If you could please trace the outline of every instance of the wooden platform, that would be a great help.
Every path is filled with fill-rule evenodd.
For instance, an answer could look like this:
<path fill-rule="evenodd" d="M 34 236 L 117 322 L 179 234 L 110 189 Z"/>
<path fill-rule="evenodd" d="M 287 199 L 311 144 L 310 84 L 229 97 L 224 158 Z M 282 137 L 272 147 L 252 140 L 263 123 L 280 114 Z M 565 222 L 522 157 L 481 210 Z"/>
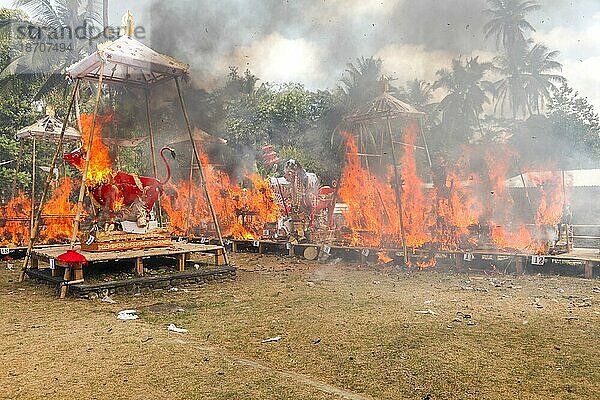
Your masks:
<path fill-rule="evenodd" d="M 209 255 L 213 260 L 214 266 L 221 266 L 225 264 L 223 247 L 215 245 L 180 242 L 172 242 L 170 246 L 135 250 L 97 252 L 83 251 L 78 244 L 74 249 L 84 256 L 89 263 L 84 267 L 76 267 L 60 265 L 56 258 L 71 248 L 67 245 L 40 247 L 32 250 L 30 268 L 26 270 L 27 275 L 32 276 L 39 275 L 34 272 L 40 268 L 40 262 L 45 262 L 49 264 L 51 278 L 62 278 L 61 298 L 65 296 L 67 287 L 85 283 L 84 271 L 94 267 L 94 264 L 116 262 L 132 259 L 135 263 L 135 274 L 139 277 L 144 277 L 144 259 L 160 257 L 175 257 L 179 260 L 177 269 L 179 273 L 185 272 L 186 261 L 194 254 L 203 255 Z"/>
<path fill-rule="evenodd" d="M 471 251 L 461 250 L 433 250 L 417 248 L 408 248 L 406 257 L 413 263 L 429 260 L 444 260 L 449 263 L 453 263 L 459 269 L 467 269 L 469 263 L 481 261 L 497 262 L 501 261 L 514 262 L 514 271 L 518 275 L 523 274 L 527 266 L 539 268 L 550 265 L 582 265 L 584 270 L 583 277 L 590 279 L 594 276 L 594 270 L 600 263 L 600 252 L 596 249 L 574 249 L 570 252 L 557 255 L 539 255 L 515 252 L 510 252 L 493 249 L 476 249 Z M 405 255 L 403 249 L 393 248 L 381 248 L 366 246 L 341 246 L 311 243 L 305 243 L 295 244 L 291 243 L 257 240 L 233 240 L 233 252 L 252 252 L 262 254 L 273 254 L 303 257 L 309 259 L 330 257 L 331 258 L 342 258 L 346 260 L 363 263 L 370 262 L 377 262 L 382 258 L 391 259 L 399 264 L 403 264 Z"/>

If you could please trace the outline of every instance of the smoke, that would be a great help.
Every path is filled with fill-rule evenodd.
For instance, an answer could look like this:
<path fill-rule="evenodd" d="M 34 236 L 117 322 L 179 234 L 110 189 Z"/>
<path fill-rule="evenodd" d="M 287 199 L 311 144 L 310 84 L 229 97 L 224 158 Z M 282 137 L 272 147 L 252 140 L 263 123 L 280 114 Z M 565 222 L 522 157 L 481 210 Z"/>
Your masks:
<path fill-rule="evenodd" d="M 176 2 L 154 1 L 150 7 L 152 44 L 155 49 L 168 53 L 191 64 L 193 76 L 198 85 L 209 88 L 217 84 L 226 74 L 229 65 L 247 68 L 266 81 L 300 81 L 310 88 L 335 87 L 348 63 L 361 56 L 378 55 L 384 57 L 391 53 L 390 49 L 401 48 L 406 59 L 415 54 L 423 67 L 430 65 L 428 54 L 436 66 L 457 56 L 490 49 L 482 37 L 482 11 L 485 7 L 484 0 L 417 1 L 395 0 L 379 1 L 339 0 L 283 2 L 279 0 L 250 1 L 228 0 L 217 2 L 201 2 L 185 0 Z M 401 81 L 423 77 L 418 68 L 405 69 L 403 64 L 390 57 L 384 60 L 387 70 L 394 72 Z"/>

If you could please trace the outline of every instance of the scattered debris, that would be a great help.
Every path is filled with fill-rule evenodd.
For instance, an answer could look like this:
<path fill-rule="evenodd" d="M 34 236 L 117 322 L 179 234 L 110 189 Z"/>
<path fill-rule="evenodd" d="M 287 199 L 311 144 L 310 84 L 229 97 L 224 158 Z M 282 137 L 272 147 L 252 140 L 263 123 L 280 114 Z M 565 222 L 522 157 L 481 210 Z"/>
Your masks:
<path fill-rule="evenodd" d="M 277 342 L 283 339 L 282 338 L 281 336 L 276 336 L 266 339 L 262 340 L 261 343 L 268 343 Z"/>
<path fill-rule="evenodd" d="M 581 302 L 577 303 L 575 303 L 575 306 L 580 307 L 591 307 L 592 305 L 592 299 L 588 298 L 584 298 Z"/>
<path fill-rule="evenodd" d="M 465 286 L 461 287 L 462 290 L 475 291 L 485 292 L 486 293 L 490 291 L 486 288 L 482 288 L 470 286 Z"/>
<path fill-rule="evenodd" d="M 543 308 L 543 305 L 538 302 L 540 302 L 540 298 L 535 298 L 533 305 L 537 308 Z"/>
<path fill-rule="evenodd" d="M 125 310 L 123 310 L 118 312 L 117 317 L 117 319 L 122 320 L 134 320 L 139 318 L 139 316 L 134 314 L 138 313 L 137 312 L 137 310 L 129 309 Z"/>
<path fill-rule="evenodd" d="M 593 293 L 597 293 L 600 294 L 600 287 L 593 287 L 592 289 Z"/>
<path fill-rule="evenodd" d="M 108 296 L 106 296 L 102 298 L 101 301 L 104 302 L 111 304 L 113 304 L 118 303 L 110 297 Z"/>
<path fill-rule="evenodd" d="M 418 314 L 429 315 L 437 315 L 437 313 L 436 313 L 430 309 L 426 310 L 422 310 L 414 311 Z"/>
<path fill-rule="evenodd" d="M 175 324 L 170 324 L 167 326 L 167 330 L 178 333 L 186 333 L 189 331 L 186 329 L 177 327 Z"/>
<path fill-rule="evenodd" d="M 315 345 L 320 343 L 321 341 L 321 339 L 319 338 L 315 340 L 311 343 L 313 343 Z"/>

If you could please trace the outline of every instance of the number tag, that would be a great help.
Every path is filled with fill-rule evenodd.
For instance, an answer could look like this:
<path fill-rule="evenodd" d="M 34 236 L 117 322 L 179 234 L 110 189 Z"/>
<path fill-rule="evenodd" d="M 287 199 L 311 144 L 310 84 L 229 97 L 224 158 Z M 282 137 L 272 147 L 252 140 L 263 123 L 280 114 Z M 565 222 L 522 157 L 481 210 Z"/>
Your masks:
<path fill-rule="evenodd" d="M 531 264 L 541 266 L 545 264 L 545 256 L 536 255 L 531 257 Z"/>
<path fill-rule="evenodd" d="M 55 259 L 51 258 L 50 260 L 49 258 L 49 268 L 52 270 L 56 269 L 55 268 Z"/>
<path fill-rule="evenodd" d="M 95 236 L 91 235 L 89 235 L 85 243 L 88 245 L 91 245 L 95 240 Z"/>
<path fill-rule="evenodd" d="M 201 241 L 199 242 L 203 244 L 207 242 L 207 238 L 202 238 L 199 240 Z"/>
<path fill-rule="evenodd" d="M 270 230 L 266 229 L 264 230 L 263 231 L 263 236 L 269 236 L 270 234 Z"/>
<path fill-rule="evenodd" d="M 286 249 L 290 250 L 291 248 L 291 243 L 287 242 L 289 243 L 286 243 Z"/>
<path fill-rule="evenodd" d="M 230 240 L 225 240 L 224 243 L 224 245 L 228 245 L 232 243 L 231 242 Z"/>
<path fill-rule="evenodd" d="M 260 245 L 260 241 L 256 240 L 253 241 L 253 246 L 255 247 L 259 247 Z"/>
<path fill-rule="evenodd" d="M 368 249 L 363 249 L 361 252 L 361 253 L 364 257 L 368 257 L 370 253 L 370 250 Z"/>
<path fill-rule="evenodd" d="M 177 242 L 178 242 L 180 243 L 184 241 L 184 238 L 182 237 L 178 237 Z"/>
<path fill-rule="evenodd" d="M 466 253 L 464 254 L 463 255 L 463 260 L 470 262 L 473 261 L 474 257 L 472 253 Z"/>
<path fill-rule="evenodd" d="M 324 245 L 323 250 L 324 253 L 330 255 L 331 253 L 331 247 L 326 245 Z"/>
<path fill-rule="evenodd" d="M 3 255 L 8 255 L 10 253 L 10 249 L 8 248 L 0 248 L 0 254 Z"/>

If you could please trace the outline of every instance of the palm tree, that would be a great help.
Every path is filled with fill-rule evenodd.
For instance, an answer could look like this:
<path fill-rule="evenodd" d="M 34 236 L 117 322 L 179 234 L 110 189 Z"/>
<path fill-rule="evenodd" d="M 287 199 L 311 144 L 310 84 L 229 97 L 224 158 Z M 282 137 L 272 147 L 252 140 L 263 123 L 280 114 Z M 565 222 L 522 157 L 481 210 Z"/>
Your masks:
<path fill-rule="evenodd" d="M 534 44 L 530 40 L 521 47 L 512 52 L 494 58 L 495 70 L 503 77 L 494 83 L 495 93 L 495 112 L 499 109 L 502 116 L 507 108 L 511 111 L 513 120 L 520 114 L 524 117 L 532 114 L 534 110 L 539 114 L 543 108 L 545 103 L 551 96 L 550 91 L 556 88 L 556 83 L 561 84 L 565 79 L 561 76 L 551 72 L 561 71 L 562 65 L 555 60 L 560 52 L 550 51 L 544 44 Z"/>
<path fill-rule="evenodd" d="M 41 32 L 64 33 L 64 38 L 51 40 L 52 44 L 60 44 L 60 48 L 56 51 L 49 51 L 41 46 L 32 46 L 31 51 L 25 51 L 6 66 L 0 74 L 0 81 L 6 81 L 18 74 L 27 73 L 44 80 L 35 98 L 39 98 L 56 87 L 66 85 L 63 73 L 67 67 L 95 50 L 92 45 L 92 35 L 102 31 L 98 28 L 102 22 L 102 17 L 98 0 L 56 0 L 51 2 L 46 0 L 15 0 L 15 6 L 21 7 L 30 13 L 33 25 L 40 28 Z M 84 25 L 95 30 L 90 33 L 90 29 L 83 29 Z M 44 40 L 46 34 L 44 33 L 40 41 Z"/>
<path fill-rule="evenodd" d="M 400 99 L 420 108 L 425 109 L 430 102 L 433 96 L 432 84 L 423 80 L 415 79 L 407 82 L 405 87 L 400 88 L 398 95 Z"/>
<path fill-rule="evenodd" d="M 553 91 L 557 90 L 559 86 L 565 83 L 566 79 L 560 75 L 551 73 L 562 71 L 562 64 L 555 60 L 559 53 L 558 51 L 549 51 L 548 47 L 542 44 L 534 44 L 527 53 L 525 59 L 525 72 L 529 75 L 525 86 L 525 90 L 529 104 L 538 115 L 544 107 L 546 101 L 550 99 Z"/>
<path fill-rule="evenodd" d="M 468 137 L 474 125 L 481 130 L 479 116 L 483 111 L 484 104 L 489 103 L 488 94 L 491 90 L 490 83 L 484 79 L 486 73 L 491 67 L 491 63 L 486 62 L 480 63 L 477 57 L 467 59 L 464 64 L 461 59 L 452 59 L 451 69 L 442 69 L 436 72 L 438 79 L 433 85 L 433 89 L 444 88 L 448 93 L 439 104 L 439 109 L 442 114 L 442 123 L 453 134 L 463 134 Z"/>
<path fill-rule="evenodd" d="M 491 19 L 484 25 L 485 38 L 494 37 L 496 42 L 496 46 L 499 50 L 502 47 L 506 52 L 511 52 L 526 42 L 525 35 L 526 30 L 535 32 L 533 26 L 524 18 L 528 13 L 542 8 L 537 2 L 530 0 L 488 0 L 489 9 L 485 10 L 486 14 L 490 15 Z"/>
<path fill-rule="evenodd" d="M 343 94 L 344 107 L 348 110 L 360 106 L 380 95 L 382 91 L 381 76 L 381 72 L 383 63 L 381 59 L 372 57 L 362 57 L 356 59 L 356 63 L 348 63 L 345 71 L 345 75 L 341 80 L 340 88 Z"/>

